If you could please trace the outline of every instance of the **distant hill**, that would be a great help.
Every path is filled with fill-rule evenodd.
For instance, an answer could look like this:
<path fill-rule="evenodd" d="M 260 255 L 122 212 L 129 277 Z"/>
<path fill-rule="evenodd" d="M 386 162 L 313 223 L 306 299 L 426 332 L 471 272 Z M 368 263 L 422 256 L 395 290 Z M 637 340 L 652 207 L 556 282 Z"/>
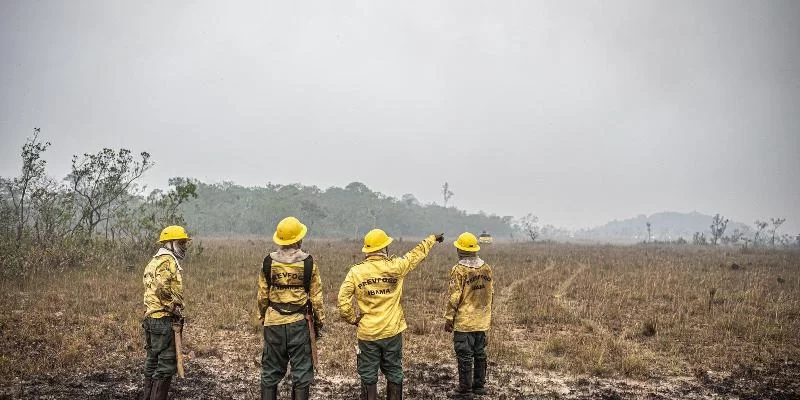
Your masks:
<path fill-rule="evenodd" d="M 647 228 L 646 223 L 650 221 L 653 240 L 676 240 L 681 237 L 689 241 L 695 232 L 705 233 L 708 237 L 710 233 L 710 227 L 713 216 L 696 212 L 687 213 L 673 212 L 661 212 L 649 216 L 641 215 L 628 219 L 611 221 L 601 226 L 576 232 L 575 237 L 589 239 L 634 242 L 646 240 L 647 234 Z M 751 228 L 743 223 L 731 221 L 727 225 L 726 234 L 738 229 L 749 233 Z"/>

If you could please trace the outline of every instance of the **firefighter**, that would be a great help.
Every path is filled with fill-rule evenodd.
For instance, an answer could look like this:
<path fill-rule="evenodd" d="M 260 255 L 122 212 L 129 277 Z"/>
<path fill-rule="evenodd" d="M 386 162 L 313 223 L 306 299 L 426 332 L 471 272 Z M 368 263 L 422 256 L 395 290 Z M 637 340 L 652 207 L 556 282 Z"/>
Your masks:
<path fill-rule="evenodd" d="M 402 295 L 404 277 L 423 260 L 434 245 L 443 241 L 443 234 L 430 235 L 401 258 L 389 257 L 388 246 L 394 240 L 381 229 L 373 229 L 365 235 L 362 251 L 365 255 L 365 260 L 351 267 L 340 288 L 338 296 L 338 307 L 340 315 L 346 322 L 357 326 L 358 351 L 357 360 L 357 369 L 361 382 L 361 400 L 375 400 L 377 396 L 378 369 L 383 373 L 387 381 L 386 400 L 402 400 L 403 373 L 402 366 L 402 333 L 407 327 L 400 299 Z M 353 296 L 357 300 L 358 315 L 353 308 Z"/>
<path fill-rule="evenodd" d="M 278 223 L 272 240 L 280 247 L 266 257 L 259 275 L 258 306 L 263 327 L 264 342 L 262 355 L 261 400 L 277 400 L 278 384 L 286 374 L 287 364 L 291 364 L 292 400 L 305 400 L 309 398 L 310 386 L 314 378 L 314 368 L 312 356 L 312 337 L 310 333 L 310 321 L 305 320 L 307 314 L 312 315 L 316 333 L 322 330 L 324 319 L 322 284 L 317 265 L 313 261 L 312 256 L 301 249 L 302 241 L 307 232 L 307 227 L 294 217 L 286 217 Z"/>
<path fill-rule="evenodd" d="M 166 400 L 172 377 L 176 373 L 177 365 L 174 324 L 182 330 L 184 301 L 180 260 L 183 260 L 186 254 L 189 237 L 182 226 L 168 226 L 161 231 L 159 239 L 161 246 L 145 268 L 143 277 L 145 314 L 142 326 L 145 332 L 146 356 L 144 367 L 144 392 L 143 399 Z"/>
<path fill-rule="evenodd" d="M 477 254 L 480 249 L 477 239 L 472 233 L 464 232 L 453 243 L 456 248 L 459 261 L 452 269 L 448 292 L 448 302 L 446 306 L 444 331 L 453 333 L 453 342 L 457 360 L 458 378 L 459 384 L 455 394 L 466 396 L 470 394 L 481 395 L 486 394 L 485 383 L 487 362 L 485 349 L 486 341 L 486 334 L 490 327 L 493 296 L 494 291 L 492 269 Z"/>

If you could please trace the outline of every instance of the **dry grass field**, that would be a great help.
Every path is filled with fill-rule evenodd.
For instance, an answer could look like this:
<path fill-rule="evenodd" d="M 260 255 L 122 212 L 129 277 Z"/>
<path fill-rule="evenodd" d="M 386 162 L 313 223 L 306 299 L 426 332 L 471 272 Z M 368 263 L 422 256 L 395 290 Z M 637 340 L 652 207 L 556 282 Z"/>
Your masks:
<path fill-rule="evenodd" d="M 486 247 L 480 255 L 494 267 L 496 288 L 493 327 L 489 335 L 489 399 L 681 398 L 800 399 L 800 251 L 743 251 L 725 248 L 682 246 L 621 246 L 501 243 Z M 138 266 L 94 265 L 78 270 L 43 272 L 32 279 L 4 281 L 0 285 L 0 398 L 92 398 L 129 399 L 137 397 L 144 351 L 140 325 L 143 258 Z M 177 399 L 213 398 L 258 399 L 261 339 L 256 313 L 256 279 L 261 260 L 272 244 L 264 240 L 195 240 L 193 254 L 183 263 L 187 303 L 185 345 L 187 378 L 174 384 Z M 449 271 L 455 260 L 455 251 L 448 241 L 434 248 L 426 261 L 406 278 L 404 303 L 409 329 L 404 335 L 405 392 L 408 399 L 444 398 L 456 379 L 451 336 L 442 330 L 442 316 Z M 358 242 L 310 241 L 305 246 L 322 268 L 327 322 L 319 350 L 321 363 L 312 397 L 334 399 L 356 399 L 355 328 L 338 321 L 335 296 L 350 264 L 361 259 Z M 389 249 L 398 256 L 415 244 L 407 240 Z"/>

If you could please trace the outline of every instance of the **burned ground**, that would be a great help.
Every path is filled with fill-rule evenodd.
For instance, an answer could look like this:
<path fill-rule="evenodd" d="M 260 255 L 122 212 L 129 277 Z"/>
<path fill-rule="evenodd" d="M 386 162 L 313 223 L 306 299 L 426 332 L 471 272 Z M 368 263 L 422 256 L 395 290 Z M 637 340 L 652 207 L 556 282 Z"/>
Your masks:
<path fill-rule="evenodd" d="M 800 399 L 800 367 L 793 362 L 756 370 L 743 367 L 731 373 L 679 378 L 674 377 L 642 381 L 584 377 L 570 377 L 554 374 L 494 367 L 488 378 L 489 394 L 482 398 L 502 400 L 565 400 L 602 399 L 606 400 L 627 399 L 766 399 L 781 400 Z M 0 399 L 70 399 L 81 398 L 104 399 L 136 399 L 141 393 L 139 369 L 132 367 L 122 371 L 107 371 L 55 376 L 44 375 L 13 383 L 0 389 Z M 174 378 L 173 399 L 258 399 L 258 368 L 252 369 L 248 375 L 240 377 L 216 370 L 209 364 L 192 366 L 185 379 Z M 438 399 L 457 398 L 449 394 L 455 383 L 453 366 L 415 363 L 407 367 L 404 391 L 406 399 Z M 356 377 L 328 376 L 321 373 L 312 389 L 312 397 L 333 400 L 358 399 L 358 384 Z M 290 383 L 284 382 L 281 391 L 289 397 Z M 381 381 L 379 393 L 384 389 Z"/>
<path fill-rule="evenodd" d="M 799 399 L 800 391 L 800 253 L 793 251 L 733 251 L 729 249 L 670 246 L 597 246 L 496 244 L 482 249 L 482 256 L 495 268 L 495 310 L 487 348 L 490 364 L 488 381 L 491 399 Z M 0 399 L 135 399 L 139 392 L 144 351 L 141 328 L 141 273 L 140 268 L 84 268 L 38 277 L 0 282 Z M 269 242 L 207 241 L 204 253 L 190 255 L 184 267 L 188 316 L 184 339 L 187 377 L 173 381 L 174 399 L 258 399 L 262 338 L 255 302 L 256 273 Z M 403 301 L 409 328 L 404 334 L 405 395 L 409 399 L 446 399 L 457 378 L 451 336 L 441 329 L 445 292 L 453 259 L 452 248 L 436 248 L 406 280 Z M 355 329 L 337 318 L 336 293 L 351 261 L 359 259 L 358 248 L 344 241 L 308 245 L 321 268 L 327 318 L 323 337 L 319 343 L 320 367 L 312 393 L 315 398 L 356 399 L 359 380 L 355 372 Z M 287 396 L 290 388 L 286 382 L 281 391 Z"/>

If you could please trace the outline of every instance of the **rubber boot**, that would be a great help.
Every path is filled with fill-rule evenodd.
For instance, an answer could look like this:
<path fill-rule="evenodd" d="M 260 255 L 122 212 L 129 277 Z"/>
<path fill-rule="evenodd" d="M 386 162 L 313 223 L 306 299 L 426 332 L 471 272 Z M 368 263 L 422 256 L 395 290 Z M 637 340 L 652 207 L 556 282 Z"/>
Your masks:
<path fill-rule="evenodd" d="M 278 394 L 277 386 L 267 387 L 263 387 L 262 385 L 261 390 L 261 400 L 277 400 L 277 392 Z"/>
<path fill-rule="evenodd" d="M 454 397 L 459 398 L 470 398 L 473 384 L 473 367 L 471 361 L 464 361 L 458 360 L 458 375 L 459 383 L 454 393 Z"/>
<path fill-rule="evenodd" d="M 485 395 L 486 393 L 485 387 L 486 377 L 486 372 L 487 364 L 485 359 L 482 360 L 476 359 L 474 365 L 474 371 L 472 389 L 472 393 L 478 395 Z"/>
<path fill-rule="evenodd" d="M 153 400 L 167 400 L 172 377 L 169 377 L 161 379 L 154 379 L 153 384 L 152 393 L 150 399 Z"/>
<path fill-rule="evenodd" d="M 293 388 L 292 395 L 292 400 L 308 400 L 309 398 L 309 392 L 310 386 L 305 386 L 307 387 L 299 388 Z"/>
<path fill-rule="evenodd" d="M 361 393 L 360 400 L 377 400 L 377 384 L 371 384 L 369 385 L 362 382 L 361 385 Z"/>
<path fill-rule="evenodd" d="M 144 378 L 143 385 L 144 386 L 142 400 L 148 400 L 151 398 L 151 394 L 153 385 L 153 380 L 150 378 Z"/>
<path fill-rule="evenodd" d="M 403 396 L 402 383 L 395 383 L 387 381 L 386 392 L 386 400 L 402 400 Z"/>

